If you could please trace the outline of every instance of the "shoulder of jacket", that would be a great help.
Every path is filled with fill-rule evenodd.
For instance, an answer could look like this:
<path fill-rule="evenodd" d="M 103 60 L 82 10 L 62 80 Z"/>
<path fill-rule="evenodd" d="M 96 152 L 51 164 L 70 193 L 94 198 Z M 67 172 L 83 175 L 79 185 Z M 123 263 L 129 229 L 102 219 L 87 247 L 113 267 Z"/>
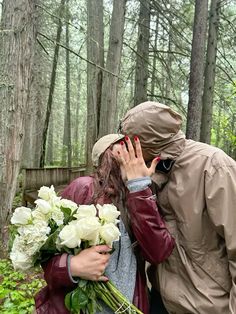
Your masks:
<path fill-rule="evenodd" d="M 94 182 L 94 180 L 92 176 L 83 176 L 79 177 L 72 181 L 71 184 L 73 184 L 73 183 L 77 185 L 89 186 L 90 185 Z"/>
<path fill-rule="evenodd" d="M 221 149 L 205 143 L 190 140 L 186 140 L 185 151 L 186 154 L 190 156 L 194 156 L 195 162 L 200 162 L 201 159 L 201 161 L 209 172 L 213 173 L 219 169 L 225 167 L 231 167 L 235 168 L 236 166 L 236 162 L 222 150 Z"/>

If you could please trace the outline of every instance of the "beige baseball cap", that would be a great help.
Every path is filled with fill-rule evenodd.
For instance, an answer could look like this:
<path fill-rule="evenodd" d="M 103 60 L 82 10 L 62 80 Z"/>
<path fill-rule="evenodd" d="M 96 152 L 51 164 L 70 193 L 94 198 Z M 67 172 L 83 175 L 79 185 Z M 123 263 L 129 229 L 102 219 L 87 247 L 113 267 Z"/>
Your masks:
<path fill-rule="evenodd" d="M 95 167 L 99 166 L 98 165 L 100 156 L 104 153 L 109 146 L 124 138 L 125 136 L 121 134 L 109 134 L 100 138 L 94 145 L 92 151 L 92 162 Z"/>

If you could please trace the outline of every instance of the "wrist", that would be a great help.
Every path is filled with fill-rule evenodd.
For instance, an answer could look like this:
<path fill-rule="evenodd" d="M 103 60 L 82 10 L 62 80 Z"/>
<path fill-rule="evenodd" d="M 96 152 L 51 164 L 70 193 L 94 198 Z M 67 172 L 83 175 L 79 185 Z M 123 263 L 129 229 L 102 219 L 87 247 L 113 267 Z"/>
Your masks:
<path fill-rule="evenodd" d="M 126 183 L 126 185 L 129 191 L 132 192 L 140 191 L 148 187 L 151 183 L 151 178 L 148 176 L 144 177 L 141 177 L 129 180 Z"/>
<path fill-rule="evenodd" d="M 68 261 L 67 259 L 68 266 L 68 270 L 69 276 L 72 282 L 74 283 L 78 283 L 79 279 L 78 276 L 74 275 L 74 270 L 73 272 L 74 266 L 72 264 L 73 262 L 72 261 L 74 256 L 72 255 L 68 255 Z"/>

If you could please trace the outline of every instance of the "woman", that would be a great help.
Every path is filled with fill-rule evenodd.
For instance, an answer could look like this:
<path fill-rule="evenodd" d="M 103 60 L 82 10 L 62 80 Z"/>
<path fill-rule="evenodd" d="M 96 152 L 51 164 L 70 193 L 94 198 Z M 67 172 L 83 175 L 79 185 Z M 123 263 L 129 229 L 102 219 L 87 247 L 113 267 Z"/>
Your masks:
<path fill-rule="evenodd" d="M 115 250 L 111 255 L 109 246 L 103 245 L 98 245 L 87 249 L 75 256 L 69 256 L 65 254 L 55 256 L 43 265 L 44 273 L 47 286 L 36 295 L 36 313 L 63 314 L 69 313 L 65 307 L 64 302 L 65 295 L 76 287 L 76 278 L 105 281 L 111 279 L 120 291 L 144 313 L 148 314 L 148 304 L 144 260 L 156 264 L 161 262 L 171 254 L 174 246 L 174 240 L 169 233 L 158 211 L 154 196 L 148 186 L 151 182 L 150 177 L 154 171 L 159 159 L 155 157 L 150 168 L 146 167 L 143 158 L 139 139 L 135 137 L 135 150 L 129 138 L 118 134 L 110 134 L 103 137 L 95 143 L 92 153 L 92 159 L 96 170 L 93 175 L 79 178 L 73 181 L 62 193 L 62 198 L 67 198 L 79 204 L 96 204 L 113 203 L 121 213 L 119 227 L 121 234 L 120 240 L 115 243 Z M 110 309 L 103 306 L 103 313 L 112 313 Z"/>

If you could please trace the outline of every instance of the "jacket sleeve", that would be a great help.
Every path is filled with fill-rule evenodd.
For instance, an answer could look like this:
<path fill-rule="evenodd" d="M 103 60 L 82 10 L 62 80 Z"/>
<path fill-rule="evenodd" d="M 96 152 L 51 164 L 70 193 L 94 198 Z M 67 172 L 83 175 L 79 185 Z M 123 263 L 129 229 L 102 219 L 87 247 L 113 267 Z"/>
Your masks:
<path fill-rule="evenodd" d="M 65 254 L 56 255 L 50 259 L 50 260 L 43 264 L 42 263 L 42 267 L 44 271 L 44 278 L 48 285 L 50 290 L 59 289 L 63 287 L 64 288 L 75 288 L 76 286 L 72 281 L 69 275 L 68 268 L 68 254 L 64 253 Z"/>
<path fill-rule="evenodd" d="M 232 278 L 232 287 L 230 293 L 230 299 L 229 304 L 230 314 L 236 313 L 236 162 L 222 152 L 215 153 L 213 160 L 213 167 L 211 171 L 207 173 L 205 181 L 205 192 L 207 209 L 209 216 L 215 227 L 217 232 L 225 241 L 226 250 L 228 259 L 229 270 Z"/>
<path fill-rule="evenodd" d="M 129 193 L 128 198 L 128 206 L 132 228 L 134 234 L 141 248 L 142 253 L 145 259 L 149 262 L 153 264 L 161 263 L 162 262 L 169 257 L 175 245 L 174 238 L 170 234 L 166 227 L 164 222 L 158 210 L 155 198 L 150 188 L 147 188 L 141 191 Z"/>
<path fill-rule="evenodd" d="M 65 188 L 61 194 L 61 197 L 68 199 L 78 204 L 88 204 L 91 202 L 93 187 L 93 178 L 88 176 L 83 176 L 85 177 L 80 177 L 74 180 Z"/>

